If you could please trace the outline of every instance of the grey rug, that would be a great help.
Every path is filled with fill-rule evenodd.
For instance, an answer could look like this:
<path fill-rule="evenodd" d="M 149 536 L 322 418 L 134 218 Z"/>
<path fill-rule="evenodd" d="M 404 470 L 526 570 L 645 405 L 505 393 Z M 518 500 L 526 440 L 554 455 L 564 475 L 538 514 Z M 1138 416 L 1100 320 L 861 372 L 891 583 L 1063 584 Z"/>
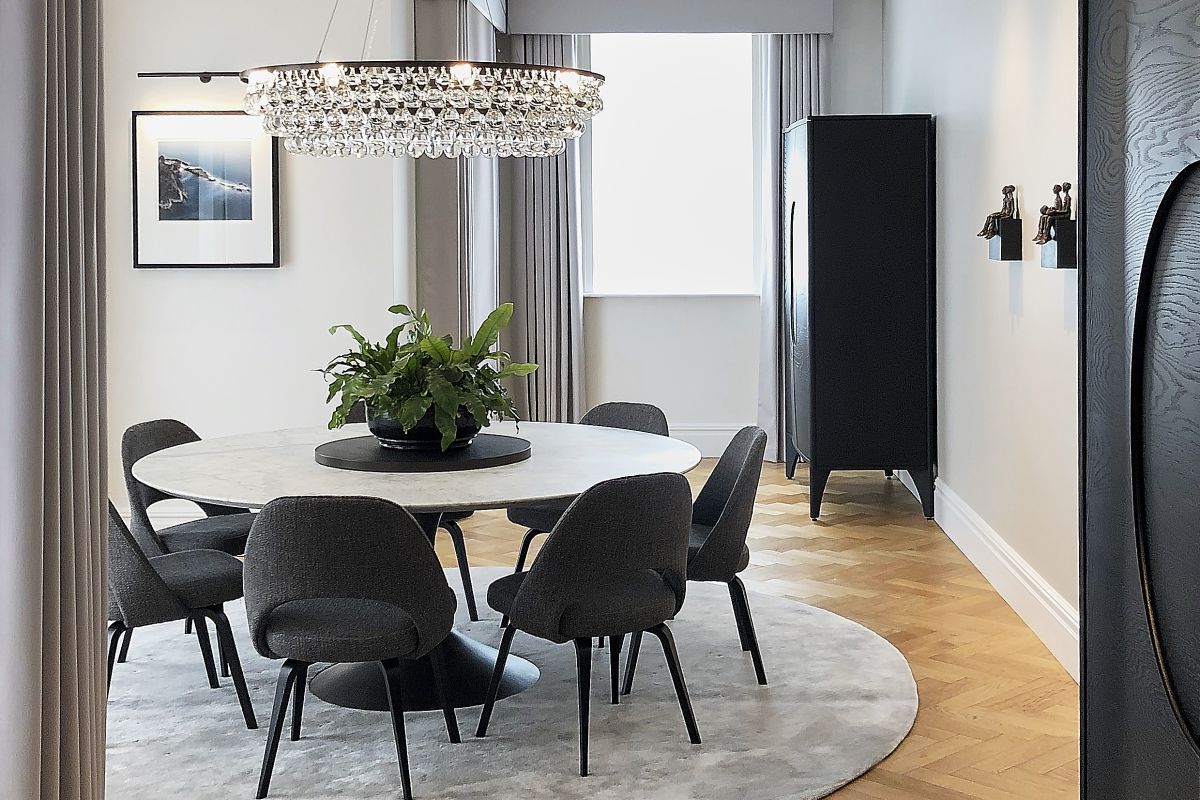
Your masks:
<path fill-rule="evenodd" d="M 607 650 L 594 652 L 590 778 L 578 777 L 574 651 L 518 634 L 512 651 L 538 664 L 542 677 L 529 691 L 498 703 L 487 739 L 473 738 L 478 708 L 459 710 L 462 744 L 449 745 L 440 713 L 411 713 L 405 719 L 417 798 L 557 798 L 607 798 L 628 800 L 820 798 L 852 780 L 889 755 L 910 730 L 918 705 L 915 683 L 904 657 L 884 639 L 851 621 L 809 606 L 755 593 L 749 597 L 771 685 L 758 687 L 748 654 L 742 653 L 725 586 L 689 583 L 686 605 L 673 627 L 704 744 L 690 746 L 658 643 L 650 636 L 644 641 L 634 693 L 617 706 L 608 705 Z M 259 658 L 250 645 L 242 605 L 228 607 L 261 728 L 245 730 L 230 680 L 217 690 L 208 689 L 197 644 L 177 623 L 136 630 L 128 664 L 117 664 L 108 708 L 107 795 L 118 800 L 183 797 L 199 800 L 253 798 L 279 663 Z M 401 792 L 388 716 L 331 706 L 308 694 L 302 741 L 282 740 L 270 793 L 271 798 L 396 798 Z M 473 571 L 484 620 L 469 624 L 460 601 L 460 627 L 492 645 L 499 643 L 498 617 L 483 604 L 487 584 L 506 570 L 478 569 Z"/>

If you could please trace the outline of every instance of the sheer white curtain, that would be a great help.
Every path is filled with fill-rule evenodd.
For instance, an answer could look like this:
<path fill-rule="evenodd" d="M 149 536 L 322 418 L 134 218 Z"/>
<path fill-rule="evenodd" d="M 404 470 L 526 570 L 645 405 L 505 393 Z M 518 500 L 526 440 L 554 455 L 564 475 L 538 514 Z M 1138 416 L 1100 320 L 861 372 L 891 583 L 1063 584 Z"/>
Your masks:
<path fill-rule="evenodd" d="M 756 269 L 761 278 L 762 312 L 758 414 L 758 423 L 768 434 L 767 454 L 769 459 L 779 461 L 785 458 L 785 428 L 783 420 L 782 383 L 783 370 L 780 326 L 782 246 L 781 239 L 781 184 L 782 130 L 804 117 L 826 113 L 829 94 L 828 34 L 774 34 L 755 36 L 754 59 L 757 182 L 756 189 Z"/>
<path fill-rule="evenodd" d="M 6 111 L 0 122 L 0 511 L 0 789 L 3 800 L 100 800 L 104 795 L 105 682 L 104 665 L 105 584 L 104 315 L 100 6 L 99 0 L 0 0 L 0 103 Z"/>

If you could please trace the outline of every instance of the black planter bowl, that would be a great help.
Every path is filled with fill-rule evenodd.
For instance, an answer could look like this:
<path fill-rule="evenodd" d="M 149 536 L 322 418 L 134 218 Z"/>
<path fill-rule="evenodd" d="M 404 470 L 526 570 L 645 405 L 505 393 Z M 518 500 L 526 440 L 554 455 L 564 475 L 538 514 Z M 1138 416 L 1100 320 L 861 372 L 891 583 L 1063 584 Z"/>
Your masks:
<path fill-rule="evenodd" d="M 430 452 L 442 452 L 441 443 L 442 435 L 434 421 L 434 414 L 431 409 L 412 429 L 406 432 L 399 423 L 384 415 L 369 416 L 368 425 L 370 431 L 382 447 L 398 450 Z M 469 414 L 461 413 L 456 420 L 457 434 L 449 449 L 458 449 L 468 446 L 481 429 L 481 425 Z"/>

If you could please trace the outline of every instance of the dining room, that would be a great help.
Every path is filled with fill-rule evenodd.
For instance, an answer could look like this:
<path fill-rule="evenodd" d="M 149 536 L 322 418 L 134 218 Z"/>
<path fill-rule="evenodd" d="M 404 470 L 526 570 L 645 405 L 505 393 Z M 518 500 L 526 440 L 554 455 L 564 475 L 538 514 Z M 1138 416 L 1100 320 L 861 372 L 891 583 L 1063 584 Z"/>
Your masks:
<path fill-rule="evenodd" d="M 19 207 L 13 188 L 44 190 L 35 237 L 0 239 L 0 259 L 47 265 L 32 280 L 0 285 L 3 375 L 41 374 L 40 394 L 0 414 L 0 440 L 23 454 L 0 482 L 0 520 L 40 537 L 6 537 L 0 565 L 6 710 L 22 721 L 0 774 L 3 799 L 198 798 L 766 798 L 1070 797 L 1079 794 L 1076 350 L 1074 240 L 1078 94 L 1012 114 L 1040 77 L 999 78 L 1018 44 L 1070 71 L 1079 19 L 1072 4 L 973 11 L 962 42 L 924 23 L 944 0 L 753 0 L 740 4 L 558 0 L 335 0 L 235 2 L 15 0 L 32 14 L 0 19 L 30 53 L 24 145 L 45 157 L 0 188 L 0 210 Z M 958 189 L 1012 181 L 1050 198 L 1038 223 L 1020 229 L 1019 194 Z M 1041 396 L 976 370 L 984 359 L 1024 366 Z M 963 74 L 944 74 L 934 53 L 956 52 Z M 1044 455 L 1030 467 L 1013 442 Z M 14 330 L 44 330 L 35 348 Z M 981 79 L 1004 103 L 978 97 Z"/>

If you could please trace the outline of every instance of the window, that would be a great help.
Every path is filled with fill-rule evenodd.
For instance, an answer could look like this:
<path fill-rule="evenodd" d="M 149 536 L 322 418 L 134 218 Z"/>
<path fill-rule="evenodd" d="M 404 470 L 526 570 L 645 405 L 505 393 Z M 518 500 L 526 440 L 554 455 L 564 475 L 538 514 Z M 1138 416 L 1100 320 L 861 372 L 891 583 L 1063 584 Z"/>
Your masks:
<path fill-rule="evenodd" d="M 752 36 L 739 34 L 605 34 L 591 36 L 592 68 L 609 78 L 604 90 L 605 110 L 592 121 L 590 186 L 591 224 L 591 270 L 589 291 L 602 294 L 676 294 L 757 293 L 753 262 L 754 155 Z"/>

